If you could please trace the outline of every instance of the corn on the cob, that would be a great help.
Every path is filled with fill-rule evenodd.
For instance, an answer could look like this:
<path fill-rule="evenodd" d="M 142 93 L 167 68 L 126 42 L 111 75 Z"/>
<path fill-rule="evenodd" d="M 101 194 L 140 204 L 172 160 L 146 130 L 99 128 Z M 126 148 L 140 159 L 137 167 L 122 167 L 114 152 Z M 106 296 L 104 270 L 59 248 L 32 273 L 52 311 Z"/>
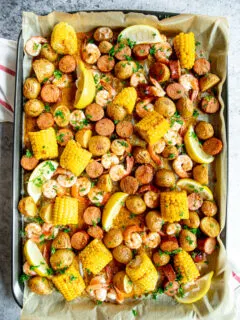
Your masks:
<path fill-rule="evenodd" d="M 193 260 L 189 254 L 186 251 L 182 250 L 174 256 L 174 265 L 176 272 L 180 274 L 181 275 L 181 279 L 180 282 L 182 283 L 186 283 L 196 279 L 200 276 L 199 272 Z"/>
<path fill-rule="evenodd" d="M 79 254 L 79 258 L 82 264 L 84 269 L 88 270 L 94 274 L 98 273 L 112 260 L 112 256 L 111 252 L 107 249 L 101 241 L 97 239 L 95 239 L 85 247 Z"/>
<path fill-rule="evenodd" d="M 165 135 L 168 130 L 170 126 L 168 121 L 164 119 L 165 118 L 155 111 L 153 111 L 146 116 L 139 122 L 134 126 L 136 130 L 144 140 L 150 144 L 153 144 L 157 142 Z"/>
<path fill-rule="evenodd" d="M 182 219 L 188 219 L 189 217 L 188 205 L 187 194 L 185 190 L 178 192 L 173 191 L 167 192 L 161 192 L 160 195 L 160 204 L 161 214 L 164 221 L 171 222 L 178 221 Z"/>
<path fill-rule="evenodd" d="M 32 148 L 34 155 L 35 158 L 39 160 L 42 159 L 50 159 L 57 158 L 58 156 L 58 147 L 55 132 L 53 128 L 49 128 L 45 130 L 41 130 L 37 132 L 28 132 Z"/>
<path fill-rule="evenodd" d="M 81 147 L 76 141 L 72 140 L 70 140 L 67 144 L 60 158 L 60 163 L 61 167 L 62 167 L 69 170 L 74 174 L 78 176 L 83 172 L 90 160 L 92 156 L 92 154 L 88 151 L 82 148 Z"/>
<path fill-rule="evenodd" d="M 54 225 L 78 224 L 78 200 L 74 198 L 68 197 L 64 196 L 66 197 L 56 197 L 56 198 L 53 210 L 53 215 L 52 219 Z"/>
<path fill-rule="evenodd" d="M 193 67 L 195 59 L 195 39 L 194 35 L 191 31 L 190 33 L 181 33 L 177 35 L 174 39 L 174 48 L 179 59 L 182 68 L 190 69 Z"/>
<path fill-rule="evenodd" d="M 127 110 L 128 114 L 131 114 L 134 108 L 137 98 L 137 93 L 135 88 L 131 87 L 126 87 L 128 88 L 124 88 L 121 92 L 117 94 L 113 101 L 113 104 L 121 105 L 122 106 Z"/>
<path fill-rule="evenodd" d="M 154 291 L 155 290 L 158 279 L 158 273 L 155 268 L 154 268 L 146 274 L 144 276 L 133 283 L 134 287 L 133 286 L 134 294 L 138 296 L 148 292 Z"/>
<path fill-rule="evenodd" d="M 53 276 L 52 280 L 57 289 L 59 290 L 67 301 L 70 301 L 81 295 L 85 288 L 85 284 L 80 274 L 74 266 L 72 265 L 66 270 L 64 274 Z"/>
<path fill-rule="evenodd" d="M 65 22 L 60 22 L 54 26 L 51 36 L 51 44 L 52 48 L 58 53 L 61 54 L 72 54 L 76 53 L 77 49 L 77 38 L 76 33 L 73 27 L 67 23 Z"/>
<path fill-rule="evenodd" d="M 152 272 L 156 271 L 156 270 L 151 260 L 147 255 L 146 253 L 142 253 L 138 255 L 132 260 L 127 264 L 126 268 L 126 272 L 129 277 L 133 282 L 140 279 L 145 275 Z"/>

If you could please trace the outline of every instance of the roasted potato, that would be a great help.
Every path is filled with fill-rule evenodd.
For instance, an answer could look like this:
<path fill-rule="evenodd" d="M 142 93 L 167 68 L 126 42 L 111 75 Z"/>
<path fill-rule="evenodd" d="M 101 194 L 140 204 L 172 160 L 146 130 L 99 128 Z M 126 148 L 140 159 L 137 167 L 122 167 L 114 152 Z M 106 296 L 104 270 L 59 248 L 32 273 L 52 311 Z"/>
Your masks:
<path fill-rule="evenodd" d="M 104 174 L 98 178 L 98 180 L 97 187 L 99 188 L 105 192 L 111 192 L 113 187 L 112 181 L 109 174 Z"/>
<path fill-rule="evenodd" d="M 148 212 L 145 218 L 145 220 L 147 227 L 151 230 L 149 231 L 155 232 L 159 232 L 161 229 L 164 222 L 162 218 L 161 217 L 159 212 L 155 210 Z"/>
<path fill-rule="evenodd" d="M 41 85 L 40 84 L 36 78 L 27 78 L 24 83 L 23 90 L 23 94 L 25 98 L 30 99 L 35 99 L 37 98 L 39 94 L 41 89 Z"/>
<path fill-rule="evenodd" d="M 71 249 L 71 243 L 69 234 L 65 232 L 60 231 L 55 239 L 54 239 L 52 243 L 52 247 L 56 249 Z"/>
<path fill-rule="evenodd" d="M 193 174 L 194 180 L 195 180 L 202 184 L 207 185 L 209 181 L 208 180 L 208 165 L 206 164 L 198 164 L 200 165 L 196 165 L 193 169 Z"/>
<path fill-rule="evenodd" d="M 133 256 L 131 249 L 126 246 L 122 244 L 117 247 L 113 249 L 112 253 L 114 258 L 119 262 L 125 264 L 127 264 L 132 260 Z"/>
<path fill-rule="evenodd" d="M 109 232 L 105 233 L 103 240 L 104 243 L 107 248 L 114 248 L 118 246 L 122 243 L 123 239 L 123 235 L 120 229 L 111 229 Z"/>
<path fill-rule="evenodd" d="M 217 206 L 213 201 L 205 200 L 202 205 L 201 208 L 201 210 L 205 216 L 211 216 L 209 217 L 216 215 L 217 211 Z"/>
<path fill-rule="evenodd" d="M 77 51 L 77 36 L 75 31 L 73 27 L 67 23 L 65 22 L 61 22 L 55 25 L 51 35 L 51 45 L 54 50 L 59 54 L 69 54 L 71 55 L 76 53 Z"/>
<path fill-rule="evenodd" d="M 214 131 L 213 126 L 209 123 L 205 121 L 199 121 L 195 128 L 195 131 L 199 139 L 206 140 L 214 136 Z"/>
<path fill-rule="evenodd" d="M 175 185 L 176 179 L 174 174 L 173 171 L 165 169 L 161 169 L 157 171 L 155 175 L 155 182 L 157 186 L 162 187 L 173 187 Z"/>
<path fill-rule="evenodd" d="M 179 243 L 182 249 L 186 251 L 193 251 L 197 246 L 197 238 L 195 234 L 194 234 L 190 231 L 186 229 L 182 229 L 179 236 Z"/>
<path fill-rule="evenodd" d="M 40 115 L 44 110 L 44 106 L 43 102 L 37 99 L 29 99 L 24 106 L 24 110 L 27 115 L 32 117 L 36 117 Z"/>
<path fill-rule="evenodd" d="M 18 209 L 24 216 L 29 217 L 33 217 L 37 216 L 38 210 L 36 205 L 32 197 L 28 196 L 29 197 L 25 197 L 20 200 L 18 205 Z"/>
<path fill-rule="evenodd" d="M 165 158 L 167 158 L 169 160 L 173 160 L 177 158 L 179 153 L 177 148 L 174 146 L 167 145 L 164 149 L 161 155 Z"/>
<path fill-rule="evenodd" d="M 113 278 L 113 285 L 117 287 L 121 292 L 130 293 L 131 293 L 133 288 L 133 284 L 129 277 L 127 275 L 125 271 L 121 271 L 117 273 L 116 273 Z"/>
<path fill-rule="evenodd" d="M 139 196 L 134 195 L 130 195 L 126 200 L 126 205 L 127 209 L 131 211 L 132 213 L 137 214 L 142 214 L 146 209 L 146 205 L 142 198 Z"/>
<path fill-rule="evenodd" d="M 119 121 L 123 120 L 126 117 L 127 113 L 126 109 L 122 106 L 115 104 L 112 103 L 107 105 L 107 113 L 108 115 L 112 120 Z"/>
<path fill-rule="evenodd" d="M 149 152 L 144 148 L 140 147 L 135 147 L 133 151 L 133 156 L 134 158 L 136 163 L 145 164 L 150 163 L 151 159 Z"/>
<path fill-rule="evenodd" d="M 170 255 L 160 251 L 159 252 L 155 252 L 153 255 L 153 261 L 157 267 L 162 266 L 163 266 L 169 263 L 170 259 Z"/>
<path fill-rule="evenodd" d="M 194 228 L 194 229 L 199 227 L 200 223 L 200 219 L 198 214 L 196 213 L 198 212 L 193 211 L 189 211 L 189 217 L 188 219 L 184 219 L 182 220 L 183 224 L 189 227 L 190 228 Z"/>
<path fill-rule="evenodd" d="M 41 83 L 46 79 L 50 78 L 52 76 L 55 69 L 55 68 L 54 64 L 46 59 L 41 58 L 43 59 L 38 59 L 33 62 L 32 65 L 34 71 L 39 82 Z"/>
<path fill-rule="evenodd" d="M 181 116 L 185 119 L 190 118 L 193 114 L 194 108 L 193 103 L 190 99 L 186 97 L 183 97 L 179 99 L 176 104 L 176 107 Z"/>
<path fill-rule="evenodd" d="M 132 61 L 122 60 L 124 61 L 120 61 L 116 64 L 114 69 L 116 77 L 122 80 L 126 80 L 126 79 L 130 78 L 133 73 L 133 69 L 135 68 L 136 70 L 136 63 Z"/>
<path fill-rule="evenodd" d="M 93 155 L 94 156 L 101 156 L 109 151 L 111 143 L 110 142 L 109 138 L 102 136 L 94 136 L 89 139 L 89 150 Z"/>
<path fill-rule="evenodd" d="M 99 48 L 100 52 L 104 54 L 108 54 L 111 49 L 113 46 L 109 41 L 104 40 L 99 43 Z"/>
<path fill-rule="evenodd" d="M 202 92 L 206 91 L 216 85 L 220 80 L 220 79 L 217 75 L 210 73 L 207 74 L 200 78 L 199 83 L 200 89 Z"/>
<path fill-rule="evenodd" d="M 208 236 L 214 238 L 218 236 L 220 232 L 220 226 L 217 220 L 212 217 L 208 217 L 208 216 L 202 219 L 200 223 L 200 227 L 201 231 L 207 235 Z"/>
<path fill-rule="evenodd" d="M 51 294 L 53 290 L 53 286 L 51 282 L 51 281 L 44 277 L 36 276 L 35 276 L 28 281 L 28 285 L 31 291 L 39 295 L 47 295 Z"/>
<path fill-rule="evenodd" d="M 50 45 L 51 44 L 45 43 L 47 44 L 42 45 L 41 51 L 40 53 L 41 57 L 46 59 L 50 61 L 51 62 L 55 62 L 57 60 L 58 56 L 58 55 L 53 49 Z"/>
<path fill-rule="evenodd" d="M 52 267 L 55 270 L 59 270 L 68 267 L 72 264 L 74 258 L 74 254 L 71 250 L 67 249 L 58 249 L 50 258 L 50 263 Z"/>
<path fill-rule="evenodd" d="M 154 105 L 154 110 L 163 116 L 167 118 L 169 118 L 173 116 L 176 111 L 176 107 L 173 101 L 170 99 L 166 97 L 161 97 L 157 99 Z"/>

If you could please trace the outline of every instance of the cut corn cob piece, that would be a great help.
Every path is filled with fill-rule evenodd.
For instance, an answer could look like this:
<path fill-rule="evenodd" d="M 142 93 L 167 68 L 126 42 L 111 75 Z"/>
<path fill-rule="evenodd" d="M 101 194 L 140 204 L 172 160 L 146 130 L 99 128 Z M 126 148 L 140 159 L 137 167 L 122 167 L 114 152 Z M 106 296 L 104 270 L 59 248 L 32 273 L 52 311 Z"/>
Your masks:
<path fill-rule="evenodd" d="M 113 104 L 121 105 L 122 106 L 127 110 L 128 114 L 131 114 L 134 108 L 137 98 L 137 93 L 135 88 L 131 87 L 126 87 L 128 88 L 124 88 L 121 92 L 117 94 L 113 101 Z"/>
<path fill-rule="evenodd" d="M 49 128 L 45 130 L 41 130 L 37 132 L 28 132 L 32 148 L 34 155 L 35 158 L 39 160 L 42 159 L 50 159 L 57 158 L 58 156 L 58 147 L 55 132 L 53 128 Z"/>
<path fill-rule="evenodd" d="M 67 301 L 70 301 L 81 295 L 85 288 L 85 284 L 80 274 L 73 265 L 66 270 L 64 274 L 53 276 L 52 280 L 57 289 L 59 290 Z"/>
<path fill-rule="evenodd" d="M 161 192 L 160 195 L 160 204 L 161 214 L 164 221 L 170 222 L 179 221 L 182 219 L 188 219 L 189 217 L 188 205 L 187 194 L 185 190 L 178 192 L 173 191 L 167 192 Z"/>
<path fill-rule="evenodd" d="M 139 122 L 134 126 L 136 130 L 144 140 L 150 144 L 153 144 L 159 141 L 166 133 L 170 127 L 169 123 L 168 121 L 164 119 L 165 118 L 155 111 L 153 111 L 146 116 Z"/>
<path fill-rule="evenodd" d="M 74 175 L 78 176 L 83 172 L 90 160 L 92 156 L 90 152 L 86 150 L 81 148 L 80 144 L 73 140 L 70 140 L 67 144 L 60 158 L 60 166 L 71 171 Z"/>
<path fill-rule="evenodd" d="M 134 282 L 134 288 L 133 286 L 134 294 L 138 296 L 155 290 L 158 279 L 158 274 L 155 268 L 154 268 L 143 276 L 143 277 Z"/>
<path fill-rule="evenodd" d="M 147 255 L 146 253 L 142 253 L 138 255 L 135 258 L 129 262 L 126 267 L 126 272 L 129 277 L 133 282 L 138 280 L 148 273 L 150 273 L 156 271 L 156 270 L 151 260 Z"/>
<path fill-rule="evenodd" d="M 174 266 L 176 271 L 181 275 L 181 279 L 180 282 L 182 283 L 186 283 L 197 279 L 200 275 L 198 270 L 192 258 L 191 257 L 186 251 L 182 250 L 174 256 Z"/>
<path fill-rule="evenodd" d="M 88 270 L 94 274 L 98 273 L 112 260 L 112 256 L 111 252 L 107 249 L 101 241 L 97 239 L 95 239 L 85 247 L 79 254 L 79 258 L 82 264 L 84 269 Z"/>
<path fill-rule="evenodd" d="M 53 210 L 53 216 L 52 218 L 54 226 L 55 225 L 79 224 L 78 223 L 78 200 L 74 198 L 68 197 L 56 197 L 56 198 Z"/>
<path fill-rule="evenodd" d="M 76 32 L 72 26 L 65 22 L 60 22 L 54 26 L 51 36 L 51 45 L 52 47 L 57 53 L 62 54 L 71 54 L 71 55 L 77 52 L 77 46 L 78 44 Z"/>
<path fill-rule="evenodd" d="M 173 44 L 174 42 L 174 48 L 179 59 L 182 68 L 190 69 L 193 67 L 195 59 L 195 39 L 194 34 L 195 33 L 192 32 L 188 33 L 181 33 L 177 35 L 174 39 Z"/>

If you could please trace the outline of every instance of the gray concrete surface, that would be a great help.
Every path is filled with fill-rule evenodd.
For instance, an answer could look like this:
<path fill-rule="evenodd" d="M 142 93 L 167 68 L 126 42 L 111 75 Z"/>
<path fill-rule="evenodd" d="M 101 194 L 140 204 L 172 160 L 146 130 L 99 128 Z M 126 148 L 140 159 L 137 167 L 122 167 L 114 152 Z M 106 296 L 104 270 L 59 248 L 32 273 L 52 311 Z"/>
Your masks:
<path fill-rule="evenodd" d="M 164 0 L 138 0 L 130 2 L 129 0 L 91 0 L 93 1 L 85 0 L 80 1 L 74 0 L 0 0 L 0 37 L 16 40 L 21 28 L 21 11 L 33 11 L 39 14 L 47 14 L 53 10 L 64 11 L 77 11 L 91 9 L 103 10 L 106 9 L 130 9 L 155 10 L 169 12 L 190 13 L 205 14 L 219 16 L 225 16 L 229 19 L 230 27 L 229 77 L 229 87 L 230 147 L 231 156 L 230 159 L 230 180 L 228 228 L 239 228 L 231 222 L 231 217 L 238 209 L 237 201 L 240 188 L 240 174 L 236 175 L 240 152 L 239 144 L 240 130 L 239 122 L 240 118 L 240 110 L 238 100 L 240 93 L 240 68 L 239 64 L 240 24 L 240 0 Z M 12 138 L 12 124 L 5 123 L 0 125 L 0 320 L 15 320 L 20 318 L 20 310 L 12 298 L 10 282 L 11 276 L 11 201 L 12 147 L 13 143 Z M 229 246 L 231 241 L 235 239 L 229 239 Z"/>

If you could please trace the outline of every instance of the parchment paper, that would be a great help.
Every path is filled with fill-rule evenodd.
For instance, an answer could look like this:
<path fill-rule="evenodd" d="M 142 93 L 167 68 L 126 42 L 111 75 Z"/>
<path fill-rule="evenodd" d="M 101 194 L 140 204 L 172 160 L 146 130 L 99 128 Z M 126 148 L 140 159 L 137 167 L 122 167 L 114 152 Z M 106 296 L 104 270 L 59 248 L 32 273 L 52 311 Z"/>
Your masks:
<path fill-rule="evenodd" d="M 89 31 L 99 26 L 108 26 L 114 28 L 124 27 L 136 24 L 148 24 L 158 28 L 168 36 L 173 36 L 181 31 L 186 32 L 192 31 L 203 49 L 207 52 L 207 58 L 211 59 L 212 72 L 217 74 L 221 79 L 218 89 L 218 95 L 221 105 L 221 111 L 216 115 L 212 116 L 216 133 L 223 141 L 223 152 L 218 156 L 215 166 L 217 183 L 215 183 L 214 194 L 219 207 L 219 219 L 222 230 L 224 228 L 226 215 L 227 151 L 225 122 L 223 117 L 224 105 L 221 95 L 222 87 L 226 77 L 227 65 L 228 35 L 228 25 L 225 18 L 183 14 L 159 21 L 155 16 L 136 13 L 125 14 L 121 12 L 97 12 L 69 14 L 60 12 L 54 12 L 46 16 L 39 16 L 29 12 L 23 12 L 23 34 L 24 44 L 30 36 L 39 35 L 48 36 L 55 24 L 61 21 L 65 21 L 72 25 L 78 33 Z M 106 303 L 98 306 L 87 298 L 80 298 L 70 302 L 66 302 L 60 293 L 56 292 L 49 296 L 38 296 L 25 288 L 24 295 L 24 303 L 21 320 L 35 319 L 68 319 L 109 319 L 116 320 L 135 319 L 132 311 L 133 307 L 137 312 L 137 319 L 192 319 L 196 318 L 203 319 L 234 319 L 234 302 L 228 284 L 230 269 L 227 261 L 225 249 L 219 236 L 219 248 L 210 258 L 208 269 L 215 272 L 211 287 L 207 295 L 201 301 L 191 305 L 181 305 L 165 295 L 161 295 L 155 300 L 147 298 L 139 300 L 128 300 L 122 305 L 118 305 Z M 24 78 L 28 77 L 31 66 L 31 60 L 25 55 L 24 60 Z"/>

